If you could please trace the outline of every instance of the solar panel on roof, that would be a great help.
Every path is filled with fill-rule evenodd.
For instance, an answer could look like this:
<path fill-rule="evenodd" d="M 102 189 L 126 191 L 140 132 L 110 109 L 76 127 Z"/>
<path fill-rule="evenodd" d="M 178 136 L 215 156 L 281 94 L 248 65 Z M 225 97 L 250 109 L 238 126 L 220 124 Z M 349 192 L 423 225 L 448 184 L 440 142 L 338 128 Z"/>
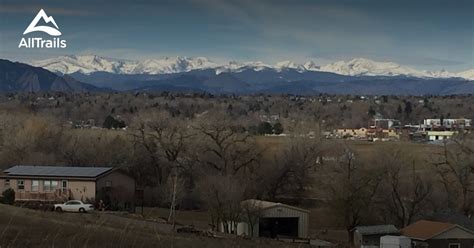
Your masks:
<path fill-rule="evenodd" d="M 25 176 L 42 176 L 75 177 L 96 177 L 100 175 L 113 169 L 112 167 L 76 167 L 54 166 L 34 166 L 18 165 L 20 166 L 15 166 L 4 171 L 6 173 L 10 175 Z"/>

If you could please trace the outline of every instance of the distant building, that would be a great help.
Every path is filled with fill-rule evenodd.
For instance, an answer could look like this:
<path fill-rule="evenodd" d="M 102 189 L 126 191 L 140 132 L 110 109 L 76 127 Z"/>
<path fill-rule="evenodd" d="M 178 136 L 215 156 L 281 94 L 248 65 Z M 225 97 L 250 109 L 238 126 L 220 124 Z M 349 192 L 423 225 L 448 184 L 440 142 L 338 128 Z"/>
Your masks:
<path fill-rule="evenodd" d="M 111 167 L 75 167 L 53 166 L 28 166 L 20 165 L 9 168 L 0 175 L 0 192 L 10 188 L 15 191 L 15 201 L 32 201 L 55 202 L 61 202 L 69 200 L 80 200 L 86 202 L 95 202 L 102 199 L 107 204 L 126 209 L 132 209 L 134 201 L 135 187 L 135 180 L 131 177 L 124 173 Z"/>
<path fill-rule="evenodd" d="M 423 123 L 425 129 L 428 130 L 446 129 L 451 130 L 468 129 L 472 126 L 471 125 L 472 120 L 470 119 L 458 118 L 460 119 L 425 119 Z"/>
<path fill-rule="evenodd" d="M 369 123 L 369 127 L 372 128 L 390 129 L 395 127 L 399 127 L 400 125 L 400 121 L 395 119 L 373 118 Z"/>
<path fill-rule="evenodd" d="M 366 248 L 376 248 L 380 247 L 380 240 L 382 236 L 391 235 L 399 235 L 400 231 L 393 225 L 374 225 L 370 226 L 357 226 L 354 230 L 353 242 L 355 247 Z"/>
<path fill-rule="evenodd" d="M 340 138 L 346 138 L 363 139 L 367 139 L 367 129 L 365 128 L 354 129 L 348 128 L 341 128 L 336 130 L 336 136 L 338 136 Z"/>
<path fill-rule="evenodd" d="M 412 238 L 413 248 L 470 248 L 474 247 L 474 231 L 458 225 L 449 223 L 437 222 L 424 220 L 420 220 L 402 229 L 401 232 L 403 235 Z"/>
<path fill-rule="evenodd" d="M 387 129 L 379 128 L 370 128 L 368 129 L 367 130 L 367 138 L 374 141 L 377 140 L 398 140 L 400 139 L 400 135 L 399 134 L 395 129 L 391 128 Z"/>
<path fill-rule="evenodd" d="M 427 131 L 426 134 L 428 141 L 434 141 L 450 139 L 456 132 L 454 131 Z"/>

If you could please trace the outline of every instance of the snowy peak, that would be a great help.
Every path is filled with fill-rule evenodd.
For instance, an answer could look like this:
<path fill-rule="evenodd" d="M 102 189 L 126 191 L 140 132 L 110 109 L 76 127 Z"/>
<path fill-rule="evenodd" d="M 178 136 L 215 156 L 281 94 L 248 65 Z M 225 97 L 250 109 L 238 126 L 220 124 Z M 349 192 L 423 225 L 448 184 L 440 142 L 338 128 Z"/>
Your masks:
<path fill-rule="evenodd" d="M 474 69 L 469 69 L 471 70 L 468 70 L 454 74 L 458 77 L 467 79 L 472 80 L 474 80 Z"/>
<path fill-rule="evenodd" d="M 118 60 L 114 60 L 108 59 L 94 55 L 74 56 L 76 55 L 68 55 L 49 59 L 33 61 L 29 63 L 34 66 L 42 67 L 56 73 L 67 74 L 78 72 L 87 74 L 98 71 L 102 71 L 114 73 L 120 73 L 121 69 L 125 62 Z"/>
<path fill-rule="evenodd" d="M 306 69 L 302 64 L 298 64 L 294 62 L 290 61 L 284 61 L 276 63 L 274 67 L 277 71 L 281 71 L 285 69 L 294 69 L 300 72 L 304 72 Z"/>
<path fill-rule="evenodd" d="M 403 66 L 396 63 L 390 62 L 379 62 L 363 58 L 357 58 L 349 61 L 340 61 L 326 65 L 321 67 L 321 71 L 331 72 L 344 75 L 355 76 L 396 76 L 403 75 L 419 77 L 430 77 L 429 73 L 424 72 L 413 69 L 409 67 Z"/>
<path fill-rule="evenodd" d="M 271 66 L 260 61 L 252 61 L 248 62 L 240 63 L 236 61 L 230 61 L 229 63 L 221 66 L 217 66 L 215 69 L 217 75 L 222 73 L 225 72 L 241 72 L 245 70 L 249 70 L 260 71 L 267 69 L 273 69 L 272 66 Z"/>
<path fill-rule="evenodd" d="M 187 58 L 189 57 L 176 57 L 172 58 L 166 57 L 162 59 L 151 59 L 140 61 L 136 61 L 128 64 L 122 73 L 127 74 L 157 74 L 174 73 L 185 72 L 190 71 L 196 69 L 203 69 L 214 68 L 216 64 L 203 57 Z"/>
<path fill-rule="evenodd" d="M 167 57 L 160 59 L 149 59 L 141 61 L 137 61 L 121 60 L 106 58 L 94 55 L 84 55 L 78 56 L 70 55 L 68 56 L 63 56 L 50 59 L 34 61 L 30 62 L 31 65 L 41 67 L 57 73 L 66 74 L 70 74 L 76 72 L 87 74 L 100 71 L 121 74 L 153 74 L 174 73 L 185 72 L 196 69 L 214 68 L 217 65 L 203 57 L 187 58 L 189 57 L 177 57 L 173 58 Z"/>

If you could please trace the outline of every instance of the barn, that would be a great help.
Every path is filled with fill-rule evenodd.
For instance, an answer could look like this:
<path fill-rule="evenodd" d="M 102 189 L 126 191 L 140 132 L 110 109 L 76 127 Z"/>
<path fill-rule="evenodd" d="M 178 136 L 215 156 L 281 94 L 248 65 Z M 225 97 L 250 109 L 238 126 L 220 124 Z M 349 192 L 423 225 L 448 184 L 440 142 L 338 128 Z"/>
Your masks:
<path fill-rule="evenodd" d="M 259 200 L 252 199 L 241 202 L 242 210 L 241 221 L 229 229 L 234 229 L 233 232 L 239 235 L 243 235 L 255 237 L 282 238 L 304 238 L 308 237 L 308 225 L 309 211 L 304 209 L 285 204 Z"/>

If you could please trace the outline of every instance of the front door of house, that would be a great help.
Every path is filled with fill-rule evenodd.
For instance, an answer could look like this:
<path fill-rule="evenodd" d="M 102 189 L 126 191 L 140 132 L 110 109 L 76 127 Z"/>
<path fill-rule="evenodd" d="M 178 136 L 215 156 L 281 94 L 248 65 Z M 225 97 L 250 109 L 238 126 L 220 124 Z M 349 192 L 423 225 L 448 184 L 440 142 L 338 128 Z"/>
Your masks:
<path fill-rule="evenodd" d="M 63 192 L 66 192 L 68 188 L 68 181 L 66 180 L 62 180 L 61 184 L 61 188 Z"/>

